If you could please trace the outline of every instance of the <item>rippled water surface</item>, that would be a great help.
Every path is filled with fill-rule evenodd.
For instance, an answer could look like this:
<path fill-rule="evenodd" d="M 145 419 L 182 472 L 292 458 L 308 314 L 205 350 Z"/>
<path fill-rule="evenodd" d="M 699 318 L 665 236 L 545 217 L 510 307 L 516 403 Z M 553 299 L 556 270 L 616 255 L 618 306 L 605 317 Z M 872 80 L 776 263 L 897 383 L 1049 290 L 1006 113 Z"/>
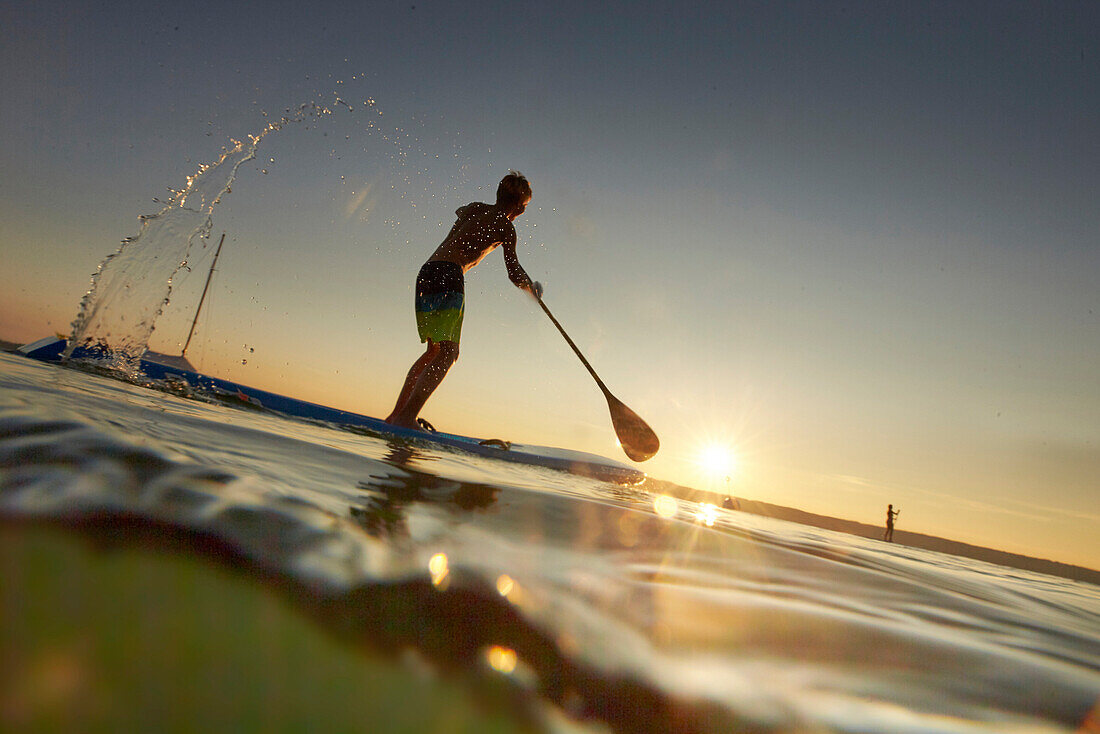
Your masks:
<path fill-rule="evenodd" d="M 454 667 L 490 664 L 572 720 L 619 730 L 914 732 L 997 732 L 1096 731 L 1100 690 L 1100 587 L 722 510 L 707 515 L 691 502 L 662 500 L 647 491 L 396 441 L 190 399 L 3 353 L 0 357 L 0 516 L 109 527 L 122 520 L 221 543 L 237 563 L 327 601 L 328 617 L 385 647 L 405 644 Z M 418 625 L 399 623 L 395 610 L 415 607 Z"/>

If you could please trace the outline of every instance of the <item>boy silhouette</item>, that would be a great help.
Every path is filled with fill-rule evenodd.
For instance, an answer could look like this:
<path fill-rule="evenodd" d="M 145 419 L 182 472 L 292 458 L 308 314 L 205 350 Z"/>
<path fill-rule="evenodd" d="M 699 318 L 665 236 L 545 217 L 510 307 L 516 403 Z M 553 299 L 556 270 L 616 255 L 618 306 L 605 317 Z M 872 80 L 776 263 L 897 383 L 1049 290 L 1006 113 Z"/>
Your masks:
<path fill-rule="evenodd" d="M 516 234 L 513 221 L 523 213 L 532 197 L 531 185 L 520 172 L 512 171 L 499 182 L 495 205 L 473 202 L 456 210 L 457 219 L 447 236 L 420 269 L 416 282 L 415 311 L 420 340 L 427 343 L 426 350 L 410 368 L 393 410 L 385 420 L 393 425 L 419 430 L 418 416 L 426 401 L 434 392 L 458 357 L 460 333 L 464 312 L 464 274 L 496 248 L 502 246 L 508 276 L 512 283 L 537 298 L 541 298 L 542 286 L 531 279 L 520 264 L 516 252 Z"/>

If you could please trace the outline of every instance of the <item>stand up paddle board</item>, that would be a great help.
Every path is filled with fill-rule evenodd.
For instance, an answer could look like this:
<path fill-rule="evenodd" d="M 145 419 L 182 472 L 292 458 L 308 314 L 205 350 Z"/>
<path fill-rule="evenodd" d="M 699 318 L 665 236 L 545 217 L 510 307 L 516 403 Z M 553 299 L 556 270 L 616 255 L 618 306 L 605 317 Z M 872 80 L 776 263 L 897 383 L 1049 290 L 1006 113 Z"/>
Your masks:
<path fill-rule="evenodd" d="M 379 419 L 303 401 L 202 374 L 193 370 L 185 360 L 159 359 L 154 355 L 148 354 L 140 360 L 140 370 L 152 381 L 183 382 L 193 389 L 293 417 L 360 429 L 383 438 L 392 437 L 435 444 L 490 458 L 544 467 L 622 484 L 633 485 L 641 483 L 646 477 L 645 473 L 625 464 L 598 455 L 564 449 L 511 443 L 497 439 L 483 439 L 441 432 L 427 432 L 393 426 Z M 66 346 L 65 339 L 49 337 L 20 347 L 18 351 L 28 357 L 41 361 L 59 363 Z M 80 359 L 82 350 L 76 349 L 72 357 Z"/>

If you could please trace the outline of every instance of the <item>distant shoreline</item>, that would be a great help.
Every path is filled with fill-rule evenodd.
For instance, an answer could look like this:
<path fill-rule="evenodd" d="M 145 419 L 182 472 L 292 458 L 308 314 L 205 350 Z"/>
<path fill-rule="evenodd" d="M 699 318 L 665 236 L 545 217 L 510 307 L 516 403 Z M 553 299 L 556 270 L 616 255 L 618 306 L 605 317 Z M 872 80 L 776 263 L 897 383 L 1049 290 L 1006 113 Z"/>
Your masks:
<path fill-rule="evenodd" d="M 919 548 L 1022 570 L 1030 571 L 1100 586 L 1100 571 L 1050 560 L 1037 558 L 981 547 L 937 537 L 898 529 L 894 534 L 894 544 Z M 762 502 L 737 498 L 740 511 L 875 540 L 881 540 L 884 527 L 824 516 Z M 699 501 L 703 495 L 715 498 L 715 505 L 721 501 L 711 493 L 657 480 L 649 480 L 655 489 L 671 495 Z"/>
<path fill-rule="evenodd" d="M 894 533 L 894 543 L 954 555 L 1003 566 L 1041 573 L 1100 586 L 1100 572 L 1090 569 L 1060 562 L 1011 553 L 898 529 Z M 819 516 L 787 508 L 779 508 L 759 502 L 742 501 L 742 510 L 762 514 L 771 509 L 780 510 L 789 515 L 804 518 L 793 522 L 830 529 L 829 524 L 836 526 L 839 531 L 862 537 L 878 540 L 882 537 L 883 527 Z M 750 505 L 758 506 L 760 511 L 745 508 Z"/>
<path fill-rule="evenodd" d="M 899 529 L 894 534 L 895 543 L 977 560 L 1003 566 L 1041 573 L 1100 586 L 1100 571 L 1049 560 L 1014 554 Z M 790 508 L 739 498 L 739 511 L 877 540 L 881 538 L 883 527 L 814 514 Z M 660 480 L 651 479 L 646 482 L 658 491 L 681 497 L 696 499 L 705 493 L 708 497 L 713 494 Z M 21 344 L 0 339 L 0 351 L 15 352 Z"/>

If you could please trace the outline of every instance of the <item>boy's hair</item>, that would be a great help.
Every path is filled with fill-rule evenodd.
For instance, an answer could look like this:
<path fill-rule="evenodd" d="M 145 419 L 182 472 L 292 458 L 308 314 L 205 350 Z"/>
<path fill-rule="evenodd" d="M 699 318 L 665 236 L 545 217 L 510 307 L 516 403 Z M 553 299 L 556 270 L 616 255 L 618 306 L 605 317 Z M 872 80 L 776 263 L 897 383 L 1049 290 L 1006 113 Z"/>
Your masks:
<path fill-rule="evenodd" d="M 509 210 L 526 202 L 532 195 L 532 189 L 527 179 L 519 171 L 511 170 L 499 183 L 496 195 L 496 205 Z"/>

